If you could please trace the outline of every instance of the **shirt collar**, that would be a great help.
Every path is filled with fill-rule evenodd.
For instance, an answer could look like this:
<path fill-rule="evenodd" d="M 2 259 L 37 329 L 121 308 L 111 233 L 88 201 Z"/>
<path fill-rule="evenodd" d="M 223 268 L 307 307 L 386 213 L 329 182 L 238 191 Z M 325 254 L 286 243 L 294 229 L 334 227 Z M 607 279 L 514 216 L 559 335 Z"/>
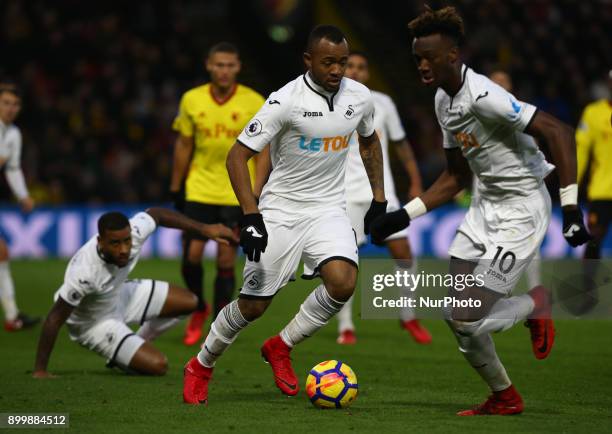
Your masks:
<path fill-rule="evenodd" d="M 312 79 L 310 71 L 308 71 L 304 74 L 305 80 L 310 87 L 318 93 L 328 98 L 332 98 L 337 92 L 331 92 L 326 90 L 321 86 L 319 85 Z"/>

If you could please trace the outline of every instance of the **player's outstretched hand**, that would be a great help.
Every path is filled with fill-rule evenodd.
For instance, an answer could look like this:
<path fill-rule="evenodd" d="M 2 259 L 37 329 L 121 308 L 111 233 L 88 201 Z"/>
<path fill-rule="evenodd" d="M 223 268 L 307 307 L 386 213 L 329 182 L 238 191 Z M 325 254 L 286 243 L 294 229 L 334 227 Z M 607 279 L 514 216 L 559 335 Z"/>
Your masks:
<path fill-rule="evenodd" d="M 263 217 L 260 213 L 253 213 L 244 215 L 241 222 L 240 243 L 245 254 L 250 261 L 259 262 L 261 255 L 265 250 L 267 245 L 268 235 L 264 222 Z"/>
<path fill-rule="evenodd" d="M 239 238 L 234 231 L 230 228 L 222 224 L 203 224 L 202 233 L 206 238 L 213 239 L 219 243 L 227 245 L 232 244 L 239 244 Z"/>
<path fill-rule="evenodd" d="M 404 208 L 400 208 L 399 210 L 383 215 L 374 220 L 371 226 L 371 232 L 372 242 L 377 245 L 384 245 L 385 239 L 391 235 L 409 226 L 410 222 L 410 218 Z"/>
<path fill-rule="evenodd" d="M 387 201 L 379 202 L 373 199 L 369 208 L 364 218 L 364 231 L 366 235 L 370 233 L 370 227 L 372 223 L 376 218 L 385 214 L 387 206 Z"/>
<path fill-rule="evenodd" d="M 562 208 L 563 218 L 563 235 L 566 240 L 573 248 L 588 242 L 592 238 L 585 227 L 581 210 L 577 206 L 573 205 L 574 206 L 567 206 Z"/>
<path fill-rule="evenodd" d="M 29 197 L 26 197 L 20 201 L 20 204 L 21 208 L 24 213 L 30 213 L 34 208 L 35 204 L 33 199 Z"/>

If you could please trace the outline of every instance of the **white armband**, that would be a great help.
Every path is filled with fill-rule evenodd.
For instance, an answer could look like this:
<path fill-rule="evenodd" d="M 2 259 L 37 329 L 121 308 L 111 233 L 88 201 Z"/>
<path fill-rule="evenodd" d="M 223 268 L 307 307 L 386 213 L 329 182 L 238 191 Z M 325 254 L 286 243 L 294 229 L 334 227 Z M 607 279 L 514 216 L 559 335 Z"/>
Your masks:
<path fill-rule="evenodd" d="M 578 193 L 578 185 L 574 183 L 567 186 L 559 189 L 560 198 L 560 202 L 562 207 L 569 205 L 577 205 Z"/>
<path fill-rule="evenodd" d="M 426 213 L 427 209 L 423 201 L 418 197 L 405 204 L 404 208 L 411 220 L 412 220 Z"/>

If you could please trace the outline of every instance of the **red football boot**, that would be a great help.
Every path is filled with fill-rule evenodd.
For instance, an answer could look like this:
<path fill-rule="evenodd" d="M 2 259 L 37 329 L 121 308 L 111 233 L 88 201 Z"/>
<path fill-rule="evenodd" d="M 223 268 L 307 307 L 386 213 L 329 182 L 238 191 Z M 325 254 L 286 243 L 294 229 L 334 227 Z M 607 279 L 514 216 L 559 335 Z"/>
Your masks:
<path fill-rule="evenodd" d="M 357 339 L 354 330 L 352 330 L 348 329 L 341 332 L 337 339 L 337 343 L 343 345 L 352 345 L 356 344 Z"/>
<path fill-rule="evenodd" d="M 183 399 L 185 403 L 198 405 L 201 404 L 207 404 L 208 388 L 209 381 L 211 380 L 213 372 L 213 368 L 208 368 L 200 364 L 196 356 L 189 360 L 184 369 L 183 388 Z"/>
<path fill-rule="evenodd" d="M 191 316 L 186 328 L 184 337 L 183 341 L 185 345 L 190 346 L 197 344 L 202 338 L 202 328 L 206 320 L 210 314 L 211 310 L 210 306 L 207 303 L 202 310 L 194 312 Z"/>
<path fill-rule="evenodd" d="M 415 319 L 407 321 L 401 321 L 401 327 L 409 332 L 413 338 L 417 343 L 426 345 L 432 342 L 432 338 L 428 330 L 421 325 L 418 319 Z"/>
<path fill-rule="evenodd" d="M 550 290 L 542 286 L 536 286 L 527 293 L 533 298 L 535 306 L 530 318 L 525 322 L 525 326 L 529 328 L 531 336 L 532 346 L 532 351 L 537 359 L 543 359 L 548 356 L 554 344 L 555 332 L 552 316 L 552 299 Z"/>
<path fill-rule="evenodd" d="M 289 396 L 294 396 L 299 392 L 298 380 L 292 367 L 290 355 L 291 348 L 284 343 L 279 335 L 277 335 L 266 340 L 261 348 L 261 354 L 265 361 L 271 365 L 276 385 L 283 393 Z"/>
<path fill-rule="evenodd" d="M 496 415 L 512 415 L 519 414 L 523 411 L 524 407 L 522 399 L 512 384 L 508 388 L 498 392 L 493 392 L 485 402 L 472 409 L 464 410 L 457 413 L 458 416 Z"/>
<path fill-rule="evenodd" d="M 38 317 L 31 317 L 23 313 L 19 313 L 16 319 L 9 321 L 4 321 L 4 327 L 6 331 L 12 332 L 27 329 L 32 327 L 39 323 L 41 319 Z"/>

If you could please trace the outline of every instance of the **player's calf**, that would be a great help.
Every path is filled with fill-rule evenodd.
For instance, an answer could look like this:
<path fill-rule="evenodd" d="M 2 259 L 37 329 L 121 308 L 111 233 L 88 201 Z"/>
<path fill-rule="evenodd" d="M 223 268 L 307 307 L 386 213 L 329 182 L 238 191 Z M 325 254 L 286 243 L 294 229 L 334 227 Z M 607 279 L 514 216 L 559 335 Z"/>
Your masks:
<path fill-rule="evenodd" d="M 129 369 L 143 375 L 162 376 L 166 374 L 168 370 L 168 361 L 166 356 L 149 343 L 145 342 L 134 355 L 130 361 L 129 365 Z"/>

